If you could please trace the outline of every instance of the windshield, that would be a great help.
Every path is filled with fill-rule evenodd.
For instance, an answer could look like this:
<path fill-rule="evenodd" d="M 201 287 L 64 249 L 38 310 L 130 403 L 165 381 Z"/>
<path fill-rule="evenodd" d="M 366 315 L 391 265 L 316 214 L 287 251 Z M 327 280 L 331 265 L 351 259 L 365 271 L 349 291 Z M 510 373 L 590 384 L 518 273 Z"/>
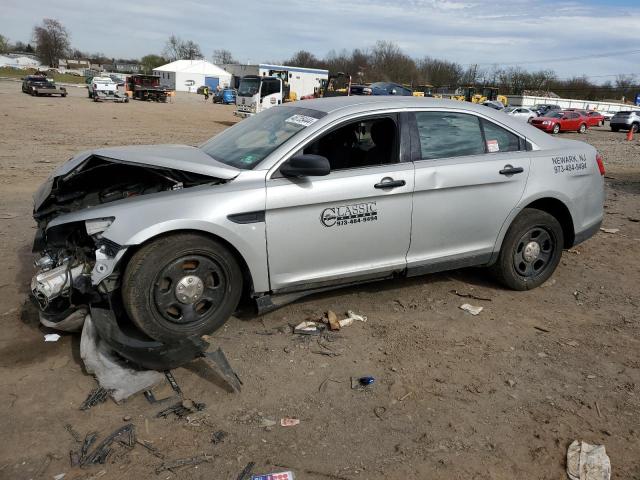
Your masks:
<path fill-rule="evenodd" d="M 237 95 L 243 97 L 251 97 L 259 92 L 260 80 L 259 78 L 246 78 L 246 77 L 241 80 L 238 91 Z"/>
<path fill-rule="evenodd" d="M 241 169 L 252 169 L 272 152 L 297 133 L 327 114 L 323 112 L 310 109 L 293 107 L 273 107 L 242 121 L 211 139 L 199 147 L 216 161 Z"/>

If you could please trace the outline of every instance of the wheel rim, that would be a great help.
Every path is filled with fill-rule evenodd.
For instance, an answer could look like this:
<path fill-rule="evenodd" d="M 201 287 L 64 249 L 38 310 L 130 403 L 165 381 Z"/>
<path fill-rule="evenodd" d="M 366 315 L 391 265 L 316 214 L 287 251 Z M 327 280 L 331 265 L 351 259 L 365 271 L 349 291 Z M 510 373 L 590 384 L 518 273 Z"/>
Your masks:
<path fill-rule="evenodd" d="M 514 267 L 517 273 L 523 277 L 529 279 L 541 276 L 551 262 L 556 248 L 556 242 L 552 233 L 542 227 L 533 227 L 524 234 L 517 243 L 513 258 Z"/>
<path fill-rule="evenodd" d="M 553 132 L 556 133 L 558 133 L 560 129 L 559 125 L 556 124 L 553 128 Z"/>
<path fill-rule="evenodd" d="M 185 327 L 202 323 L 215 313 L 221 304 L 228 286 L 228 277 L 225 271 L 219 263 L 209 256 L 196 254 L 182 256 L 168 263 L 158 274 L 152 288 L 154 304 L 159 314 L 168 322 Z"/>
<path fill-rule="evenodd" d="M 580 128 L 580 133 L 584 133 L 584 132 L 586 129 L 585 125 L 581 125 Z"/>

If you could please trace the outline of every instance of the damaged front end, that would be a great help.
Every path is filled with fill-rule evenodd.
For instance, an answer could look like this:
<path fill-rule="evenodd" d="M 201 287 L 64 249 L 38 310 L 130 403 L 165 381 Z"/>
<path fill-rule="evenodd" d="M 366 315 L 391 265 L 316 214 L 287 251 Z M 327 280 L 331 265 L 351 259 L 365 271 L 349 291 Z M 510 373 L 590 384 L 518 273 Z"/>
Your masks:
<path fill-rule="evenodd" d="M 129 327 L 121 307 L 120 286 L 123 269 L 122 260 L 132 246 L 119 244 L 108 238 L 109 227 L 117 220 L 117 212 L 133 199 L 148 195 L 164 194 L 206 184 L 213 185 L 225 182 L 237 175 L 232 169 L 219 166 L 194 147 L 170 146 L 106 149 L 80 154 L 56 170 L 34 195 L 34 218 L 38 224 L 32 251 L 40 256 L 34 261 L 37 269 L 30 286 L 32 300 L 38 307 L 42 325 L 65 331 L 79 331 L 87 314 L 97 308 L 101 309 L 101 318 L 109 317 L 110 325 L 96 324 L 96 328 L 109 337 L 105 341 L 113 341 L 117 338 L 122 350 L 127 350 L 132 342 L 136 347 L 128 357 L 140 364 L 136 352 L 138 346 L 141 350 L 163 352 L 163 345 L 146 338 Z M 105 208 L 109 204 L 117 205 L 112 216 L 104 216 Z M 95 207 L 101 212 L 93 219 L 89 213 Z M 74 213 L 82 210 L 83 220 L 78 221 Z M 122 329 L 131 331 L 123 343 Z M 151 368 L 163 367 L 162 363 L 150 362 Z M 122 328 L 114 328 L 113 322 L 120 323 Z M 182 168 L 171 168 L 175 164 Z"/>

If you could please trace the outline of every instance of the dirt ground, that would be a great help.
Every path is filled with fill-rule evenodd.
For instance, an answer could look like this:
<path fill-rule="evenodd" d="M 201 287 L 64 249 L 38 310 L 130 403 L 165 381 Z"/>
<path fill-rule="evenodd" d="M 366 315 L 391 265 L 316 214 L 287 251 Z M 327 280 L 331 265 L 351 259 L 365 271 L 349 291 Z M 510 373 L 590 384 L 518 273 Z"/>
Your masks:
<path fill-rule="evenodd" d="M 82 370 L 78 335 L 65 335 L 56 343 L 44 343 L 43 331 L 25 302 L 33 269 L 30 249 L 34 232 L 31 195 L 53 168 L 81 150 L 107 145 L 158 143 L 199 143 L 234 122 L 233 108 L 203 102 L 202 97 L 178 95 L 172 103 L 97 104 L 86 99 L 86 90 L 72 88 L 69 98 L 34 98 L 20 93 L 19 82 L 0 82 L 0 326 L 0 432 L 0 479 L 38 479 L 66 473 L 65 480 L 152 478 L 235 479 L 249 461 L 257 474 L 292 469 L 298 479 L 564 479 L 566 447 L 574 438 L 605 445 L 612 462 L 613 479 L 640 479 L 640 222 L 640 143 L 597 127 L 584 135 L 561 134 L 593 143 L 603 154 L 607 166 L 607 205 L 604 227 L 620 229 L 616 234 L 600 233 L 574 250 L 565 252 L 557 272 L 544 287 L 528 292 L 506 291 L 489 280 L 481 269 L 468 269 L 406 280 L 372 284 L 311 297 L 261 317 L 233 319 L 213 336 L 214 344 L 222 347 L 244 384 L 241 394 L 228 393 L 192 367 L 175 369 L 173 373 L 187 397 L 207 405 L 206 409 L 184 420 L 154 418 L 165 405 L 151 405 L 140 395 L 119 406 L 110 401 L 83 412 L 78 408 L 96 382 Z M 140 445 L 130 450 L 117 445 L 106 464 L 81 470 L 70 467 L 69 451 L 79 446 L 64 426 L 69 423 L 82 437 L 91 430 L 99 433 L 99 441 L 130 418 L 141 440 L 149 441 L 168 460 L 207 454 L 208 462 L 170 472 L 154 473 L 162 461 Z M 316 338 L 293 335 L 288 326 L 331 309 L 341 315 L 349 309 L 368 316 L 367 323 L 357 322 L 336 334 L 322 347 Z M 377 381 L 365 391 L 350 389 L 350 376 L 373 375 Z M 458 307 L 467 302 L 485 307 L 481 314 L 473 317 Z M 229 433 L 222 443 L 212 444 L 210 435 L 219 429 Z M 281 417 L 300 418 L 298 426 L 280 427 Z M 491 299 L 473 300 L 455 295 L 452 290 Z"/>

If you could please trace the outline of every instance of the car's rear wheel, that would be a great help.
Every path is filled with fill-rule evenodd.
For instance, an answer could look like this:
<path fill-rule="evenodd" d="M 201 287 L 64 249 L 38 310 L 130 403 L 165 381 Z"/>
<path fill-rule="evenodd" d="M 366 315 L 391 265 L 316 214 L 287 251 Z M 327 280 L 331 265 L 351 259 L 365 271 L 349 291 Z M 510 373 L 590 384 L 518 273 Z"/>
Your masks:
<path fill-rule="evenodd" d="M 175 343 L 186 338 L 211 333 L 223 325 L 238 305 L 241 296 L 243 283 L 241 270 L 233 254 L 222 243 L 203 235 L 186 233 L 171 235 L 157 239 L 144 246 L 132 256 L 126 267 L 123 279 L 122 296 L 124 307 L 133 323 L 151 338 L 167 343 Z"/>
<path fill-rule="evenodd" d="M 585 125 L 584 123 L 579 126 L 578 133 L 585 133 L 587 129 L 586 123 Z"/>
<path fill-rule="evenodd" d="M 638 132 L 639 128 L 639 124 L 635 123 L 634 123 L 631 128 L 631 131 L 635 133 Z"/>
<path fill-rule="evenodd" d="M 560 125 L 556 123 L 553 127 L 552 132 L 554 134 L 558 134 L 560 131 Z"/>
<path fill-rule="evenodd" d="M 504 239 L 497 262 L 491 268 L 497 279 L 506 286 L 515 290 L 527 290 L 535 288 L 545 282 L 554 272 L 561 258 L 564 239 L 562 227 L 556 218 L 546 212 L 535 209 L 524 209 L 516 218 L 510 226 Z"/>

